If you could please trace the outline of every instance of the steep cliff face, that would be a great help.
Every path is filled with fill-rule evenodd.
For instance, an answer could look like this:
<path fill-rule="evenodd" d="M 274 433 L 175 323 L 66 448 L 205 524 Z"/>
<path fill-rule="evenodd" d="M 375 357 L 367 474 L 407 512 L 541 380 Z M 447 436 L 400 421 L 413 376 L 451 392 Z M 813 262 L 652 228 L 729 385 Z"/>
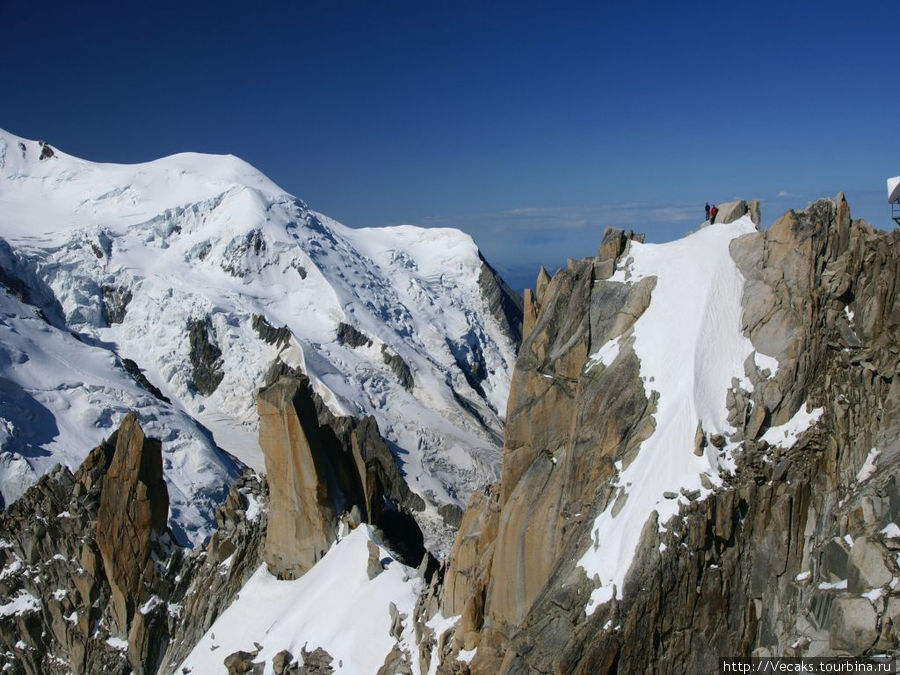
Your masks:
<path fill-rule="evenodd" d="M 150 556 L 154 540 L 165 534 L 168 511 L 168 493 L 162 476 L 161 445 L 158 440 L 146 438 L 134 415 L 129 413 L 118 430 L 115 452 L 103 481 L 97 521 L 97 542 L 111 591 L 112 621 L 120 636 L 126 636 L 144 585 L 153 574 Z"/>
<path fill-rule="evenodd" d="M 629 233 L 608 230 L 596 257 L 571 263 L 551 279 L 542 270 L 535 293 L 525 295 L 525 334 L 510 390 L 501 485 L 469 503 L 439 595 L 443 617 L 459 616 L 453 635 L 438 639 L 444 671 L 469 667 L 472 672 L 678 672 L 714 668 L 721 655 L 806 655 L 896 653 L 900 580 L 900 496 L 895 478 L 900 454 L 897 369 L 900 358 L 900 237 L 852 220 L 842 195 L 785 215 L 766 232 L 757 232 L 758 206 L 741 202 L 726 211 L 737 220 L 705 228 L 677 243 L 645 247 Z"/>
<path fill-rule="evenodd" d="M 265 458 L 271 496 L 265 558 L 270 572 L 279 578 L 296 579 L 311 568 L 328 550 L 338 536 L 342 518 L 354 527 L 364 520 L 383 529 L 386 539 L 407 562 L 418 566 L 425 554 L 422 536 L 411 514 L 425 508 L 424 501 L 408 489 L 387 446 L 380 436 L 374 418 L 335 417 L 312 390 L 308 378 L 299 374 L 281 376 L 259 392 L 260 442 Z"/>

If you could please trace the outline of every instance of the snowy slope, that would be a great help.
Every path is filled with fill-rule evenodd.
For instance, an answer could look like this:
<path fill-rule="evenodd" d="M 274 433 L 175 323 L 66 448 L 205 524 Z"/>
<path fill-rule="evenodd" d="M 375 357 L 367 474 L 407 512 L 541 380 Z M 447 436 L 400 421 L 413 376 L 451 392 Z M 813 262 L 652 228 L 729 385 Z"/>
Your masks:
<path fill-rule="evenodd" d="M 720 473 L 734 469 L 728 444 L 722 454 L 710 443 L 701 457 L 693 454 L 698 421 L 707 434 L 729 434 L 734 432 L 727 420 L 726 395 L 735 377 L 745 391 L 753 391 L 752 383 L 745 377 L 744 362 L 754 351 L 751 341 L 741 333 L 741 303 L 744 281 L 729 253 L 731 239 L 757 230 L 748 215 L 732 223 L 710 225 L 683 239 L 664 244 L 631 243 L 631 256 L 610 280 L 631 284 L 650 275 L 657 278 L 649 306 L 634 325 L 634 352 L 639 357 L 641 376 L 648 399 L 657 391 L 654 433 L 643 442 L 635 459 L 626 467 L 619 465 L 618 488 L 630 496 L 614 516 L 613 503 L 596 518 L 593 531 L 594 544 L 579 561 L 590 579 L 596 575 L 602 585 L 592 593 L 588 612 L 615 596 L 621 598 L 625 579 L 645 522 L 656 510 L 661 528 L 686 500 L 681 491 L 698 491 L 701 496 L 709 492 L 700 480 L 703 473 L 711 485 L 721 484 Z M 611 363 L 619 354 L 619 338 L 594 353 L 588 367 Z M 777 360 L 758 354 L 756 359 L 777 370 Z"/>
<path fill-rule="evenodd" d="M 383 434 L 393 445 L 411 488 L 432 504 L 463 503 L 471 490 L 497 477 L 502 419 L 515 347 L 491 315 L 477 285 L 481 262 L 472 239 L 459 231 L 405 227 L 353 230 L 310 210 L 243 161 L 231 156 L 181 154 L 138 165 L 93 164 L 53 149 L 53 156 L 40 159 L 44 146 L 0 131 L 0 236 L 12 249 L 6 269 L 25 281 L 50 323 L 135 363 L 174 406 L 211 430 L 217 444 L 254 468 L 264 468 L 256 440 L 255 392 L 275 358 L 303 367 L 324 399 L 338 414 L 374 414 Z M 193 321 L 205 326 L 208 341 L 219 351 L 222 380 L 210 395 L 201 394 L 194 376 L 188 328 Z M 111 427 L 94 419 L 78 421 L 84 429 L 54 435 L 53 457 L 65 445 L 69 464 L 88 451 L 80 446 L 86 430 Z M 292 336 L 288 345 L 266 343 L 252 325 L 258 315 L 275 328 L 287 326 Z M 336 338 L 339 323 L 351 324 L 372 342 L 353 348 Z M 412 371 L 414 387 L 405 389 L 384 356 L 399 355 Z M 431 508 L 424 516 L 428 536 L 439 537 L 437 517 Z M 482 377 L 473 387 L 469 364 Z M 117 303 L 124 308 L 124 317 L 115 317 Z"/>
<path fill-rule="evenodd" d="M 380 544 L 369 526 L 363 525 L 342 538 L 305 576 L 293 581 L 277 580 L 262 565 L 244 586 L 236 600 L 217 619 L 177 670 L 196 673 L 225 673 L 224 658 L 237 649 L 255 653 L 257 643 L 261 648 L 253 661 L 266 663 L 265 674 L 272 674 L 272 657 L 285 648 L 298 658 L 303 647 L 311 652 L 320 646 L 333 657 L 332 666 L 336 673 L 375 674 L 396 643 L 413 654 L 417 654 L 412 617 L 415 601 L 424 584 L 417 571 L 401 564 Z M 367 577 L 368 541 L 378 544 L 384 569 L 372 579 Z M 395 605 L 404 624 L 399 641 L 390 634 L 392 622 L 389 604 Z M 418 659 L 412 659 L 413 672 L 418 673 Z"/>

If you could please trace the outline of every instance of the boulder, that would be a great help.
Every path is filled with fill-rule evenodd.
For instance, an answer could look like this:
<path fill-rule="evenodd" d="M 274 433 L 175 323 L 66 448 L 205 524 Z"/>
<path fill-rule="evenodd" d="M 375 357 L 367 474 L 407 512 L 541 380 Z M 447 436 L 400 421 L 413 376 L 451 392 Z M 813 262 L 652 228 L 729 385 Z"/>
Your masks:
<path fill-rule="evenodd" d="M 881 633 L 876 648 L 880 650 L 885 650 L 896 649 L 900 642 L 900 597 L 892 596 L 887 599 L 886 607 L 881 619 Z"/>
<path fill-rule="evenodd" d="M 884 586 L 890 583 L 893 577 L 885 562 L 884 556 L 890 554 L 878 541 L 863 535 L 855 540 L 850 550 L 848 560 L 848 590 L 855 593 L 859 593 Z"/>
<path fill-rule="evenodd" d="M 325 650 L 321 647 L 316 647 L 313 651 L 308 651 L 304 645 L 301 650 L 302 665 L 300 671 L 303 675 L 329 675 L 334 672 L 334 668 L 332 667 L 333 657 Z"/>
<path fill-rule="evenodd" d="M 228 655 L 223 662 L 227 671 L 228 675 L 242 675 L 246 674 L 255 675 L 261 675 L 264 670 L 264 662 L 255 663 L 253 659 L 255 658 L 256 654 L 243 651 L 237 651 Z"/>
<path fill-rule="evenodd" d="M 702 427 L 702 423 L 698 421 L 694 442 L 694 454 L 697 456 L 703 456 L 707 443 L 706 436 Z"/>
<path fill-rule="evenodd" d="M 277 653 L 272 660 L 272 664 L 275 675 L 283 675 L 291 670 L 295 663 L 294 658 L 290 651 L 285 649 Z"/>
<path fill-rule="evenodd" d="M 873 606 L 867 599 L 855 597 L 843 597 L 835 600 L 832 609 L 832 620 L 830 628 L 830 644 L 833 649 L 844 651 L 854 654 L 860 654 L 872 646 L 878 637 L 877 626 L 877 615 Z"/>
<path fill-rule="evenodd" d="M 368 551 L 366 572 L 369 579 L 373 579 L 381 573 L 384 569 L 381 562 L 381 556 L 379 547 L 375 543 L 368 539 L 367 544 L 367 551 Z"/>

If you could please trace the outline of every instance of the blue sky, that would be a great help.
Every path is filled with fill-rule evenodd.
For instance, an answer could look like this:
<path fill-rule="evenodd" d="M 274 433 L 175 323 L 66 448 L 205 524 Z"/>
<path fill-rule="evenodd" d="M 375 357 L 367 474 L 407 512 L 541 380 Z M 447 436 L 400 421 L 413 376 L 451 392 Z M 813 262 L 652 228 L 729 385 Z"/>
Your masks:
<path fill-rule="evenodd" d="M 0 127 L 25 137 L 46 139 L 69 153 L 99 161 L 142 161 L 184 150 L 238 154 L 315 208 L 353 227 L 402 223 L 463 227 L 516 287 L 531 284 L 540 263 L 552 269 L 569 257 L 592 255 L 605 225 L 632 226 L 656 242 L 676 238 L 699 223 L 704 201 L 720 202 L 739 197 L 762 199 L 765 223 L 818 197 L 846 191 L 854 215 L 888 228 L 885 179 L 900 172 L 900 89 L 896 84 L 896 2 L 773 2 L 731 3 L 568 2 L 370 1 L 79 3 L 0 0 L 4 55 L 1 61 Z"/>

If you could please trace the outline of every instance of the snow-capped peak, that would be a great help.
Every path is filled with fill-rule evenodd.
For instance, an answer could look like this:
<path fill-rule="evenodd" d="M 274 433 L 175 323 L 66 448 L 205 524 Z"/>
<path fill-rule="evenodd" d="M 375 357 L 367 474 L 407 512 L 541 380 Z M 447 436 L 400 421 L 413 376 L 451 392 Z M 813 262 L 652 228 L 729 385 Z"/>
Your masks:
<path fill-rule="evenodd" d="M 479 282 L 484 264 L 472 239 L 459 231 L 405 226 L 354 230 L 313 211 L 236 157 L 185 153 L 135 165 L 93 163 L 67 155 L 55 147 L 0 132 L 0 235 L 10 246 L 3 268 L 31 288 L 31 299 L 59 330 L 77 332 L 89 346 L 134 362 L 172 406 L 211 430 L 217 444 L 257 469 L 263 466 L 256 440 L 255 392 L 274 360 L 305 368 L 322 398 L 340 414 L 375 415 L 383 434 L 393 446 L 412 489 L 432 504 L 463 504 L 470 490 L 497 476 L 502 418 L 516 346 L 489 308 Z M 96 430 L 78 438 L 78 444 L 110 432 L 113 421 L 100 400 L 74 426 Z M 422 518 L 435 541 L 442 527 L 431 507 Z M 29 377 L 11 366 L 4 373 L 28 391 Z M 56 458 L 28 460 L 33 474 L 41 474 Z M 73 448 L 67 463 L 74 464 L 90 447 Z M 53 442 L 71 446 L 63 432 Z M 265 332 L 283 329 L 277 341 Z"/>

